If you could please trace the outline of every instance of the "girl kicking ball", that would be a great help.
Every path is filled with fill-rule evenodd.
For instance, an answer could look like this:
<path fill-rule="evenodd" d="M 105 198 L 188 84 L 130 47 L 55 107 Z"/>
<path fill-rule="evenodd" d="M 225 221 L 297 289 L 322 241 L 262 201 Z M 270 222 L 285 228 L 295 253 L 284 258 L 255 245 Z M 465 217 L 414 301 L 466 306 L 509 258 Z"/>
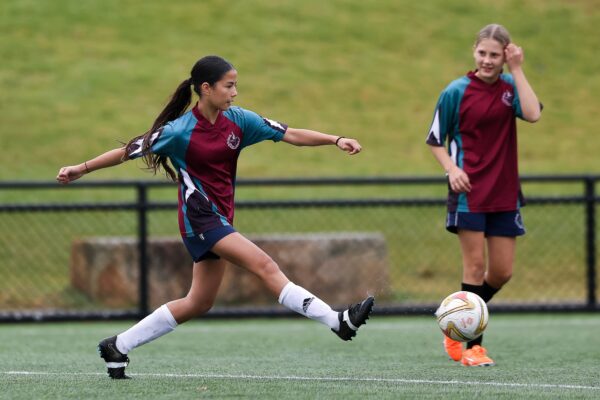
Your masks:
<path fill-rule="evenodd" d="M 193 275 L 190 290 L 186 296 L 163 305 L 127 331 L 101 341 L 98 346 L 99 355 L 105 360 L 110 378 L 124 379 L 130 351 L 172 331 L 180 324 L 205 313 L 212 307 L 224 274 L 226 260 L 257 275 L 280 303 L 290 309 L 326 325 L 343 340 L 352 340 L 360 326 L 366 323 L 373 306 L 374 298 L 369 297 L 342 312 L 337 312 L 309 291 L 289 281 L 276 264 L 266 253 L 233 228 L 234 212 L 234 186 L 238 156 L 242 149 L 265 140 L 280 141 L 297 146 L 333 145 L 351 155 L 359 153 L 362 147 L 357 140 L 341 136 L 334 136 L 311 130 L 292 128 L 283 123 L 262 117 L 251 111 L 232 105 L 237 95 L 238 73 L 231 63 L 218 56 L 208 56 L 199 60 L 192 68 L 191 75 L 180 83 L 170 101 L 145 134 L 131 140 L 127 145 L 109 151 L 80 164 L 61 168 L 57 177 L 58 182 L 66 184 L 96 170 L 120 164 L 127 160 L 142 157 L 148 168 L 156 172 L 160 167 L 173 180 L 178 182 L 178 220 L 183 241 L 193 260 Z M 188 112 L 194 90 L 199 100 Z"/>

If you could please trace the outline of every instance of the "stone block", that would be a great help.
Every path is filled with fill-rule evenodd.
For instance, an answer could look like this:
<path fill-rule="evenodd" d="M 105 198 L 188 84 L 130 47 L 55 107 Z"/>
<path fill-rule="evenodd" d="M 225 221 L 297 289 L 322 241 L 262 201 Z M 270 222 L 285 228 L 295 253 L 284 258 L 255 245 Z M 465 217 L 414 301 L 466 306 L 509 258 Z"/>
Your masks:
<path fill-rule="evenodd" d="M 290 280 L 310 291 L 331 305 L 345 305 L 363 298 L 368 294 L 385 297 L 389 292 L 389 269 L 385 239 L 380 233 L 316 233 L 312 234 L 248 235 L 250 239 L 274 259 Z M 71 253 L 71 282 L 74 287 L 105 306 L 118 308 L 135 307 L 139 297 L 139 259 L 136 237 L 90 237 L 73 241 Z M 192 260 L 179 237 L 152 237 L 148 243 L 148 260 L 149 304 L 152 309 L 171 300 L 185 296 L 190 286 L 192 274 Z M 241 268 L 229 263 L 217 299 L 217 305 L 276 305 L 278 300 L 264 287 L 257 277 Z"/>

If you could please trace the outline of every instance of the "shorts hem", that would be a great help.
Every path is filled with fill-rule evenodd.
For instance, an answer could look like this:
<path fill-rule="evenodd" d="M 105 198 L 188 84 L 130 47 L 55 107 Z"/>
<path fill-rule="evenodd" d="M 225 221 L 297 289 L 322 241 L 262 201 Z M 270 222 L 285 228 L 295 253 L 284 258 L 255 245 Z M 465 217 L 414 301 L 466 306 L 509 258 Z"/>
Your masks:
<path fill-rule="evenodd" d="M 225 237 L 237 231 L 230 225 L 226 225 L 224 226 L 212 229 L 192 237 L 183 237 L 183 240 L 186 247 L 194 262 L 198 262 L 207 259 L 219 259 L 221 257 L 211 251 L 215 244 Z"/>
<path fill-rule="evenodd" d="M 503 237 L 516 237 L 525 235 L 526 231 L 522 221 L 520 210 L 510 210 L 512 211 L 490 213 L 470 212 L 463 212 L 459 211 L 453 212 L 448 212 L 446 216 L 446 230 L 451 233 L 458 234 L 460 230 L 464 230 L 474 232 L 483 232 L 485 237 L 492 237 L 496 236 Z"/>

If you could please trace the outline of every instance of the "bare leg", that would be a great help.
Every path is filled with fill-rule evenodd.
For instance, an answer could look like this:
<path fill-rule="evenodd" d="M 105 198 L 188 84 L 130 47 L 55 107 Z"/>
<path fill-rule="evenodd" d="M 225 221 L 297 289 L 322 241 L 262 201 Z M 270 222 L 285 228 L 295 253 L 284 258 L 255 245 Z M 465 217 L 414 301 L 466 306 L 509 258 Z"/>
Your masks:
<path fill-rule="evenodd" d="M 235 232 L 221 239 L 212 249 L 213 252 L 226 259 L 234 264 L 244 268 L 258 276 L 275 296 L 279 296 L 283 288 L 290 282 L 270 256 L 252 242 L 239 233 Z"/>
<path fill-rule="evenodd" d="M 191 286 L 186 297 L 169 302 L 167 305 L 178 324 L 185 322 L 192 318 L 203 314 L 209 311 L 213 305 L 225 271 L 226 264 L 224 260 L 207 259 L 193 264 L 193 274 Z"/>
<path fill-rule="evenodd" d="M 463 265 L 463 282 L 472 285 L 482 285 L 484 279 L 486 266 L 485 259 L 485 238 L 483 232 L 479 232 L 466 230 L 459 230 L 458 234 L 462 251 Z"/>
<path fill-rule="evenodd" d="M 485 276 L 485 281 L 491 286 L 497 289 L 499 289 L 510 280 L 512 275 L 516 248 L 516 238 L 512 237 L 506 237 L 494 236 L 487 239 L 489 258 L 489 265 L 488 270 Z"/>
<path fill-rule="evenodd" d="M 215 298 L 224 273 L 225 263 L 220 260 L 206 260 L 194 264 L 192 282 L 191 287 L 186 297 L 173 301 L 160 307 L 128 330 L 118 335 L 116 341 L 116 346 L 121 353 L 126 354 L 133 349 L 156 339 L 174 330 L 177 325 L 206 312 L 211 308 Z"/>
<path fill-rule="evenodd" d="M 236 232 L 229 235 L 220 240 L 212 249 L 213 252 L 233 263 L 255 274 L 278 299 L 281 304 L 294 311 L 307 317 L 318 321 L 338 332 L 340 325 L 339 314 L 320 299 L 305 289 L 290 282 L 274 260 L 261 249 L 242 235 Z"/>
<path fill-rule="evenodd" d="M 488 259 L 488 267 L 480 284 L 473 287 L 473 291 L 482 297 L 484 301 L 488 302 L 492 297 L 511 277 L 513 264 L 516 239 L 511 237 L 487 237 Z M 481 336 L 467 343 L 467 348 L 470 349 L 482 345 L 483 336 Z M 493 365 L 493 360 L 486 356 L 485 362 Z"/>

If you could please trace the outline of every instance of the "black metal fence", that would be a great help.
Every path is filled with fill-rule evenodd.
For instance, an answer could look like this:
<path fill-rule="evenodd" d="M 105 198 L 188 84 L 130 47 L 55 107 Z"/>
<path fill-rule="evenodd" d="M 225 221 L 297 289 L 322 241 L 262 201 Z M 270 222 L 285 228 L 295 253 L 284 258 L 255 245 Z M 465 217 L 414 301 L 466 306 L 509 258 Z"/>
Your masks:
<path fill-rule="evenodd" d="M 60 187 L 55 182 L 0 182 L 0 321 L 137 318 L 149 313 L 148 272 L 148 239 L 154 236 L 178 236 L 174 184 L 155 181 L 88 181 Z M 445 205 L 445 182 L 443 178 L 424 177 L 420 178 L 389 177 L 385 178 L 249 179 L 237 181 L 236 228 L 243 233 L 378 232 L 385 238 L 390 264 L 389 284 L 390 290 L 378 303 L 378 313 L 431 313 L 437 302 L 447 294 L 460 289 L 461 265 L 457 239 L 444 231 Z M 489 307 L 497 311 L 598 311 L 597 286 L 596 210 L 599 200 L 595 189 L 600 176 L 524 176 L 522 180 L 528 203 L 523 215 L 529 233 L 518 241 L 514 277 Z M 70 276 L 72 243 L 79 238 L 96 236 L 115 237 L 129 236 L 137 238 L 139 299 L 129 306 L 116 308 L 95 302 L 72 286 Z M 272 315 L 289 315 L 287 311 L 277 307 L 232 307 L 218 306 L 208 314 L 214 317 Z"/>

